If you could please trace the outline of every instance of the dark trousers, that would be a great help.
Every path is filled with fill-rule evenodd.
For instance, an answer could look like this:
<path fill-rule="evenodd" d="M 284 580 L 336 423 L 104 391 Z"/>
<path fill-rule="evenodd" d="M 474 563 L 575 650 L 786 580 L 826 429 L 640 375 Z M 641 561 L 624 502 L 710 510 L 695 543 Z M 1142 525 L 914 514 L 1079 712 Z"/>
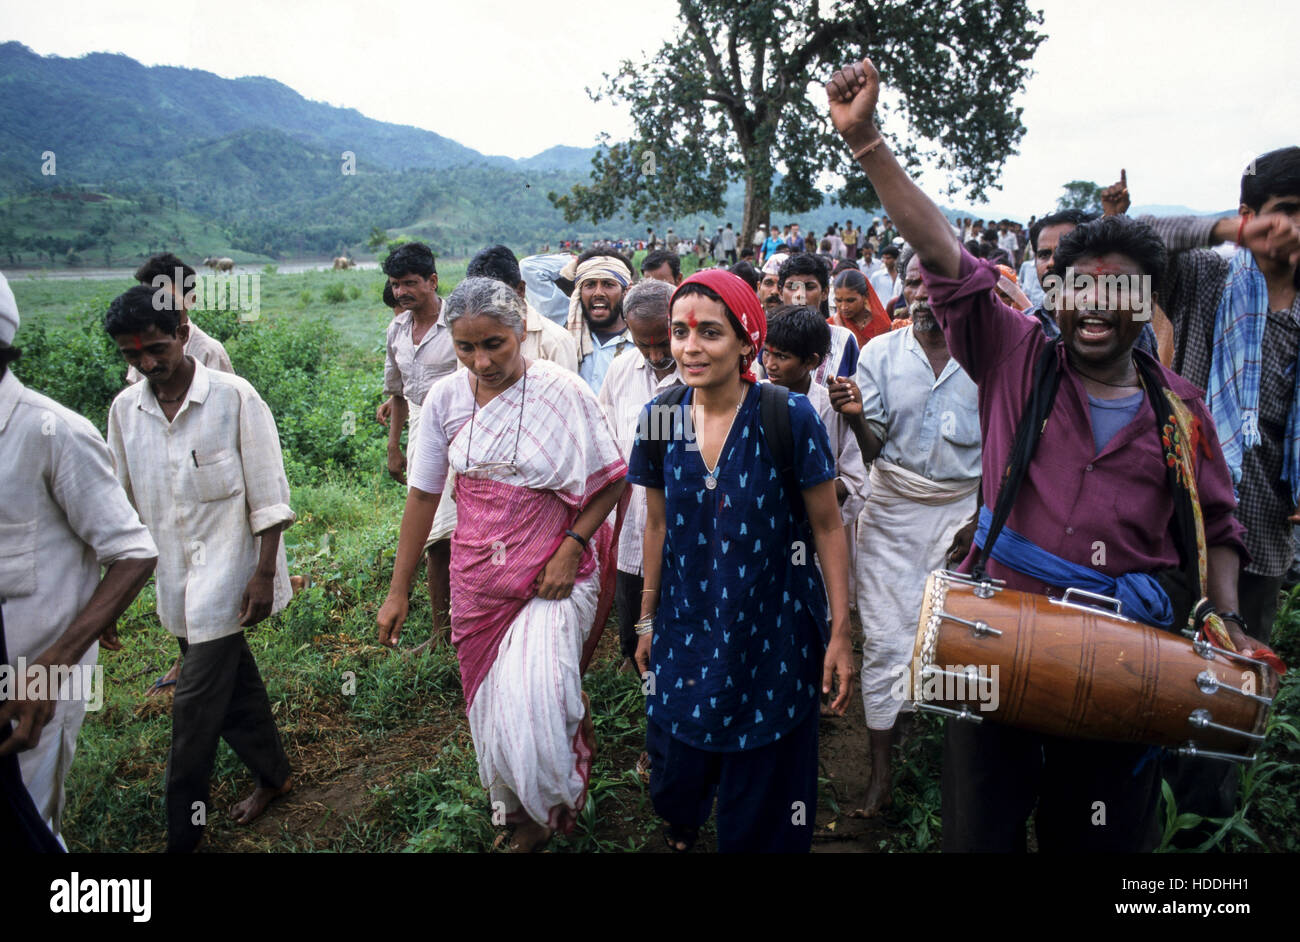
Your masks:
<path fill-rule="evenodd" d="M 186 852 L 194 849 L 204 831 L 195 804 L 202 802 L 203 820 L 213 811 L 209 805 L 209 786 L 219 738 L 225 740 L 255 776 L 258 787 L 278 788 L 288 780 L 290 769 L 270 707 L 268 695 L 242 631 L 213 641 L 191 644 L 181 641 L 183 663 L 172 703 L 173 735 L 167 770 L 166 796 L 169 852 Z"/>
<path fill-rule="evenodd" d="M 986 721 L 978 725 L 950 720 L 946 724 L 942 779 L 943 852 L 1025 852 L 1026 822 L 1037 804 L 1035 823 L 1039 851 L 1044 853 L 1111 852 L 1150 852 L 1158 842 L 1159 763 L 1147 746 L 1071 740 L 1037 734 Z"/>
<path fill-rule="evenodd" d="M 641 606 L 641 595 L 644 584 L 643 577 L 618 570 L 616 574 L 616 583 L 615 604 L 619 626 L 620 650 L 622 655 L 627 658 L 634 657 L 638 641 L 635 631 L 635 623 L 640 618 Z"/>
<path fill-rule="evenodd" d="M 1271 577 L 1252 574 L 1243 570 L 1239 575 L 1238 598 L 1240 613 L 1247 622 L 1248 635 L 1265 644 L 1269 643 L 1285 574 Z"/>
<path fill-rule="evenodd" d="M 757 749 L 728 753 L 705 751 L 680 742 L 653 721 L 647 721 L 647 750 L 651 758 L 650 791 L 656 814 L 678 828 L 698 828 L 706 822 L 717 797 L 717 850 L 723 853 L 807 853 L 811 846 L 817 803 L 817 754 L 819 710 L 814 706 L 803 721 L 780 740 Z"/>

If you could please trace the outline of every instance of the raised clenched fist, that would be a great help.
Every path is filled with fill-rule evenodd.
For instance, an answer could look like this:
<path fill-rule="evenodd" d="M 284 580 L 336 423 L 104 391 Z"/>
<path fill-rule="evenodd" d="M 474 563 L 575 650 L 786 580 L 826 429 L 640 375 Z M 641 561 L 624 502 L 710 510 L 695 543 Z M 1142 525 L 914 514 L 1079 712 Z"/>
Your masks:
<path fill-rule="evenodd" d="M 869 59 L 865 59 L 860 62 L 838 70 L 826 84 L 831 118 L 836 129 L 854 151 L 880 136 L 874 124 L 874 114 L 879 94 L 880 84 L 878 72 Z"/>

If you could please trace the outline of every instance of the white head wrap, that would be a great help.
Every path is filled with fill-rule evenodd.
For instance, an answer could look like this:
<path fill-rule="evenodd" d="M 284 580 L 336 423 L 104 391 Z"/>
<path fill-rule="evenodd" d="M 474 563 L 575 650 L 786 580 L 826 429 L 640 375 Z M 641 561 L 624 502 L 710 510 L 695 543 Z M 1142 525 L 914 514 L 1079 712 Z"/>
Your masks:
<path fill-rule="evenodd" d="M 576 266 L 573 278 L 574 288 L 570 299 L 567 325 L 568 329 L 578 343 L 579 363 L 594 350 L 594 343 L 581 306 L 581 285 L 585 280 L 608 279 L 618 282 L 625 290 L 632 282 L 632 273 L 625 263 L 612 256 L 595 256 Z"/>
<path fill-rule="evenodd" d="M 4 276 L 0 273 L 0 342 L 11 346 L 19 326 L 19 315 L 15 297 Z"/>

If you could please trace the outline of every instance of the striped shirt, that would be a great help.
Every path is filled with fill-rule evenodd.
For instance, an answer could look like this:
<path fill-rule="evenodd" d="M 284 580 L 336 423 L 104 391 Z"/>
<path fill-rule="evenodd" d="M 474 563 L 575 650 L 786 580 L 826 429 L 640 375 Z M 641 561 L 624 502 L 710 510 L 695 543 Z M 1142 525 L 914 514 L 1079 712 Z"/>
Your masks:
<path fill-rule="evenodd" d="M 1283 441 L 1293 398 L 1294 373 L 1300 353 L 1300 295 L 1288 311 L 1269 312 L 1263 336 L 1259 406 L 1260 445 L 1243 454 L 1237 518 L 1246 527 L 1245 545 L 1252 559 L 1244 571 L 1272 578 L 1287 571 L 1293 557 L 1292 526 L 1286 519 L 1293 511 L 1289 485 L 1282 481 Z M 1164 280 L 1164 307 L 1174 327 L 1175 345 L 1172 368 L 1204 391 L 1210 374 L 1216 317 L 1230 262 L 1209 248 L 1215 217 L 1143 217 L 1138 220 L 1153 227 L 1171 253 Z"/>

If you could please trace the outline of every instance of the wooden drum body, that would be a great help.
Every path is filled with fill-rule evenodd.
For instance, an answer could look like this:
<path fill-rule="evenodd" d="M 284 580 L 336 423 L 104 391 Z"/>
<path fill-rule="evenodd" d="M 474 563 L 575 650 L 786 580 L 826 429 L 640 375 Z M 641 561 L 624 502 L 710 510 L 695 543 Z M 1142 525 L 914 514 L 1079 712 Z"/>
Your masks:
<path fill-rule="evenodd" d="M 912 694 L 919 707 L 979 723 L 984 719 L 1056 736 L 1180 747 L 1182 754 L 1249 760 L 1263 739 L 1275 678 L 1265 664 L 1074 601 L 1103 598 L 1069 589 L 1062 600 L 1012 590 L 952 572 L 936 571 L 928 577 L 912 664 Z"/>

